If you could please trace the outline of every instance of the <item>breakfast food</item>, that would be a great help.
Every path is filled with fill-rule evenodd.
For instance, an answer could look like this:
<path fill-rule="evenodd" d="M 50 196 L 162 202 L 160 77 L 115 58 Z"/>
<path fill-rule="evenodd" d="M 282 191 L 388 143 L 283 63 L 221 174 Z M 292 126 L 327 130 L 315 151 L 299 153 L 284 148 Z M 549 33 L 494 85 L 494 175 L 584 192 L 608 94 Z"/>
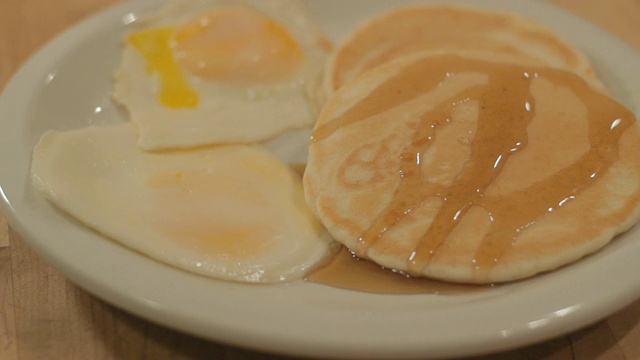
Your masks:
<path fill-rule="evenodd" d="M 347 246 L 357 256 L 373 260 L 381 266 L 414 275 L 465 283 L 489 283 L 517 280 L 567 264 L 601 248 L 617 234 L 629 228 L 640 217 L 640 127 L 631 112 L 572 72 L 522 63 L 508 56 L 449 51 L 416 53 L 392 60 L 346 83 L 328 99 L 313 130 L 307 166 L 303 181 L 307 202 L 335 239 Z"/>
<path fill-rule="evenodd" d="M 34 149 L 31 175 L 34 187 L 55 205 L 99 233 L 147 256 L 188 271 L 224 280 L 257 283 L 276 283 L 301 279 L 330 253 L 335 243 L 309 210 L 304 200 L 300 176 L 279 158 L 256 143 L 294 128 L 309 127 L 316 118 L 306 96 L 309 79 L 315 79 L 328 49 L 326 40 L 307 14 L 303 2 L 295 0 L 178 0 L 169 2 L 156 12 L 136 21 L 131 32 L 125 38 L 121 63 L 115 73 L 113 99 L 127 108 L 131 122 L 114 126 L 92 127 L 65 132 L 51 131 L 44 134 Z M 285 139 L 282 146 L 291 143 Z"/>
<path fill-rule="evenodd" d="M 354 31 L 332 54 L 319 75 L 330 46 L 299 0 L 177 0 L 135 23 L 124 41 L 122 60 L 114 76 L 114 100 L 127 108 L 131 123 L 45 134 L 33 151 L 32 182 L 50 201 L 92 229 L 143 254 L 179 268 L 220 279 L 244 282 L 273 283 L 302 279 L 335 285 L 313 269 L 323 263 L 329 275 L 353 254 L 399 273 L 461 283 L 494 283 L 521 279 L 565 265 L 601 248 L 640 218 L 640 131 L 632 113 L 607 96 L 591 65 L 580 51 L 538 23 L 515 14 L 445 5 L 424 5 L 398 8 L 370 19 Z M 314 125 L 303 182 L 282 160 L 281 152 L 304 157 L 306 144 L 293 130 Z M 423 292 L 415 281 L 402 284 L 402 293 Z M 332 236 L 350 250 L 337 251 Z M 317 121 L 313 104 L 323 108 Z M 378 276 L 367 280 L 382 284 Z M 333 262 L 323 260 L 337 253 Z"/>
<path fill-rule="evenodd" d="M 173 266 L 210 277 L 241 282 L 274 283 L 299 279 L 324 258 L 333 242 L 304 203 L 300 177 L 279 160 L 261 147 L 244 145 L 212 147 L 197 150 L 155 153 L 140 151 L 136 146 L 134 129 L 129 123 L 114 126 L 92 127 L 66 132 L 49 131 L 45 134 L 34 149 L 32 169 L 32 182 L 50 201 L 92 229 L 132 249 Z"/>
<path fill-rule="evenodd" d="M 184 0 L 170 2 L 155 13 L 137 21 L 132 25 L 133 29 L 125 38 L 121 62 L 114 76 L 115 87 L 113 97 L 128 110 L 131 119 L 138 131 L 138 145 L 145 150 L 157 150 L 194 147 L 213 144 L 231 144 L 256 142 L 268 139 L 290 129 L 311 126 L 315 120 L 315 109 L 309 102 L 307 96 L 308 83 L 316 79 L 328 52 L 328 42 L 309 16 L 303 2 L 294 0 Z"/>
<path fill-rule="evenodd" d="M 470 7 L 436 4 L 427 5 L 423 4 L 396 8 L 373 17 L 363 22 L 338 45 L 328 60 L 324 72 L 322 88 L 317 91 L 318 102 L 323 103 L 326 98 L 351 79 L 368 70 L 400 56 L 419 51 L 468 51 L 508 55 L 521 58 L 528 61 L 535 61 L 542 65 L 574 71 L 600 87 L 600 83 L 588 60 L 581 51 L 538 22 L 531 19 L 514 13 Z"/>

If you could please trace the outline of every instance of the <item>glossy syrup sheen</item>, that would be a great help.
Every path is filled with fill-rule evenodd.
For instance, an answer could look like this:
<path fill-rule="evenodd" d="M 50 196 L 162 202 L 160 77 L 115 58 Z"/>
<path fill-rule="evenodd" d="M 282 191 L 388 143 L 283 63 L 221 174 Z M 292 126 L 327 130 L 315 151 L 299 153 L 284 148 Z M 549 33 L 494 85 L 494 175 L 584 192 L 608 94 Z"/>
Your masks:
<path fill-rule="evenodd" d="M 422 277 L 413 277 L 404 273 L 386 269 L 369 260 L 358 258 L 342 246 L 337 254 L 326 264 L 311 272 L 305 280 L 311 282 L 346 289 L 372 293 L 389 294 L 429 294 L 452 295 L 474 293 L 491 289 L 494 285 L 482 285 L 460 284 L 429 279 Z"/>
<path fill-rule="evenodd" d="M 338 117 L 317 127 L 312 134 L 312 145 L 329 137 L 338 130 L 393 108 L 430 91 L 452 74 L 471 72 L 486 74 L 489 80 L 484 84 L 472 86 L 454 95 L 422 114 L 413 136 L 402 150 L 399 162 L 400 185 L 393 191 L 392 200 L 361 235 L 354 250 L 358 254 L 363 254 L 406 216 L 420 207 L 430 198 L 438 198 L 442 205 L 426 231 L 406 258 L 408 273 L 421 274 L 460 221 L 472 207 L 481 207 L 487 211 L 491 220 L 490 228 L 472 259 L 477 278 L 481 279 L 486 276 L 521 233 L 543 216 L 571 201 L 594 183 L 618 158 L 618 142 L 625 130 L 636 122 L 633 114 L 614 100 L 588 86 L 583 79 L 569 72 L 547 68 L 537 68 L 484 61 L 448 54 L 421 58 L 410 64 L 378 86 L 367 96 Z M 585 122 L 588 129 L 589 150 L 576 161 L 550 176 L 505 196 L 487 196 L 486 190 L 497 178 L 509 158 L 528 146 L 527 128 L 535 115 L 536 101 L 530 92 L 534 79 L 544 79 L 558 86 L 568 87 L 587 108 Z M 428 181 L 417 160 L 427 152 L 438 134 L 438 129 L 449 124 L 456 105 L 469 99 L 477 99 L 479 108 L 476 133 L 470 143 L 470 155 L 451 184 L 445 185 Z"/>

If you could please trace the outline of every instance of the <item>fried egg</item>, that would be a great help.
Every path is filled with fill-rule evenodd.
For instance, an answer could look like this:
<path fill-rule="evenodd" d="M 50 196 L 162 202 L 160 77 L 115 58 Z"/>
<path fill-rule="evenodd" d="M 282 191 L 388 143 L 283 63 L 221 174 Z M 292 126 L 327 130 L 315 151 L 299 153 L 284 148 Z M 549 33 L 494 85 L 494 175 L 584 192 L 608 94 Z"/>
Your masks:
<path fill-rule="evenodd" d="M 129 123 L 105 127 L 91 127 L 67 132 L 51 131 L 44 134 L 34 150 L 32 168 L 33 185 L 53 203 L 92 229 L 130 248 L 157 260 L 191 272 L 226 280 L 257 283 L 274 283 L 300 279 L 326 256 L 333 242 L 305 204 L 300 176 L 265 149 L 256 145 L 235 145 L 203 148 L 198 150 L 154 153 L 141 151 L 135 144 L 135 129 Z"/>
<path fill-rule="evenodd" d="M 171 2 L 150 16 L 137 20 L 133 25 L 134 29 L 125 36 L 122 60 L 114 75 L 114 100 L 125 107 L 138 131 L 138 145 L 145 150 L 188 148 L 212 144 L 251 143 L 269 139 L 289 129 L 303 128 L 313 124 L 316 114 L 307 97 L 308 84 L 317 79 L 330 45 L 311 18 L 302 2 L 287 0 L 211 0 L 205 1 L 184 0 Z"/>

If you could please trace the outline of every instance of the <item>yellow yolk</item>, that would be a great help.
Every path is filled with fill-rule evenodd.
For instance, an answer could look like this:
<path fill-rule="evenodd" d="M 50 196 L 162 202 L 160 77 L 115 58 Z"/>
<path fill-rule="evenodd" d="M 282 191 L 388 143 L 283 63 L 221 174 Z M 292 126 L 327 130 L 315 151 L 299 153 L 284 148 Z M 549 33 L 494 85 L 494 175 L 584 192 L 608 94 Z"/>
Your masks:
<path fill-rule="evenodd" d="M 303 52 L 293 36 L 284 27 L 258 12 L 249 8 L 237 7 L 229 7 L 209 10 L 194 18 L 178 29 L 174 36 L 176 57 L 181 66 L 199 77 L 217 81 L 242 82 L 267 82 L 286 78 L 302 63 Z"/>
<path fill-rule="evenodd" d="M 273 196 L 267 189 L 272 189 L 273 185 L 294 176 L 282 163 L 263 157 L 242 156 L 234 161 L 236 176 L 227 176 L 207 168 L 182 168 L 177 170 L 153 172 L 145 181 L 145 186 L 152 191 L 158 191 L 163 194 L 157 198 L 153 211 L 163 212 L 171 208 L 175 213 L 170 218 L 159 222 L 158 226 L 171 238 L 183 245 L 196 249 L 203 254 L 236 258 L 258 257 L 272 251 L 277 239 L 287 233 L 281 222 L 282 211 L 291 210 L 283 206 L 283 201 Z M 296 183 L 292 183 L 293 190 L 286 195 L 302 200 L 302 188 Z M 200 159 L 196 154 L 192 154 L 193 161 L 208 162 L 205 158 Z M 316 232 L 320 231 L 313 220 L 308 223 Z M 306 224 L 306 218 L 302 217 L 295 224 Z M 297 214 L 288 214 L 288 218 L 298 218 Z M 261 181 L 255 182 L 254 177 L 259 177 Z"/>
<path fill-rule="evenodd" d="M 160 87 L 158 94 L 159 101 L 166 106 L 171 108 L 194 107 L 198 106 L 198 95 L 191 87 L 173 57 L 169 40 L 173 32 L 173 28 L 167 27 L 162 28 L 154 28 L 133 33 L 128 38 L 129 43 L 137 49 L 143 56 L 147 64 L 147 71 L 150 73 L 157 73 L 159 77 Z"/>
<path fill-rule="evenodd" d="M 284 27 L 258 12 L 249 8 L 237 7 L 229 7 L 210 10 L 195 17 L 179 28 L 170 26 L 147 29 L 132 33 L 128 38 L 129 43 L 141 53 L 147 64 L 147 70 L 151 73 L 157 73 L 160 83 L 158 99 L 162 104 L 170 108 L 196 107 L 199 101 L 198 94 L 194 91 L 185 75 L 185 71 L 207 80 L 246 83 L 262 83 L 286 78 L 302 63 L 303 52 L 293 36 Z"/>
<path fill-rule="evenodd" d="M 260 225 L 250 225 L 242 228 L 234 225 L 229 225 L 217 223 L 208 223 L 204 222 L 198 223 L 187 223 L 191 226 L 181 226 L 170 229 L 167 234 L 183 245 L 195 249 L 205 255 L 215 256 L 224 256 L 238 259 L 262 256 L 272 250 L 276 243 L 275 239 L 281 234 L 282 230 L 275 227 L 271 227 L 266 224 Z"/>

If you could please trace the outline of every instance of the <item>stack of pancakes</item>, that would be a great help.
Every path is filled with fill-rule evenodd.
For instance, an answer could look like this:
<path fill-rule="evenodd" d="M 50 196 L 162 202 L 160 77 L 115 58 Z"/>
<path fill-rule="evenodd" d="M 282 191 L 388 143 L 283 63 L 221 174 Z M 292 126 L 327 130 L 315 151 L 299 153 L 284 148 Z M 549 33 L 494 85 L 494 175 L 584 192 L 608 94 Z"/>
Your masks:
<path fill-rule="evenodd" d="M 493 283 L 520 279 L 570 263 L 605 246 L 615 235 L 628 229 L 640 216 L 640 128 L 632 112 L 609 97 L 586 57 L 576 48 L 532 19 L 509 13 L 441 5 L 423 5 L 396 9 L 367 20 L 338 46 L 324 69 L 323 79 L 315 94 L 322 109 L 312 134 L 304 183 L 307 202 L 332 235 L 359 257 L 370 259 L 382 266 L 412 275 L 465 283 Z"/>

